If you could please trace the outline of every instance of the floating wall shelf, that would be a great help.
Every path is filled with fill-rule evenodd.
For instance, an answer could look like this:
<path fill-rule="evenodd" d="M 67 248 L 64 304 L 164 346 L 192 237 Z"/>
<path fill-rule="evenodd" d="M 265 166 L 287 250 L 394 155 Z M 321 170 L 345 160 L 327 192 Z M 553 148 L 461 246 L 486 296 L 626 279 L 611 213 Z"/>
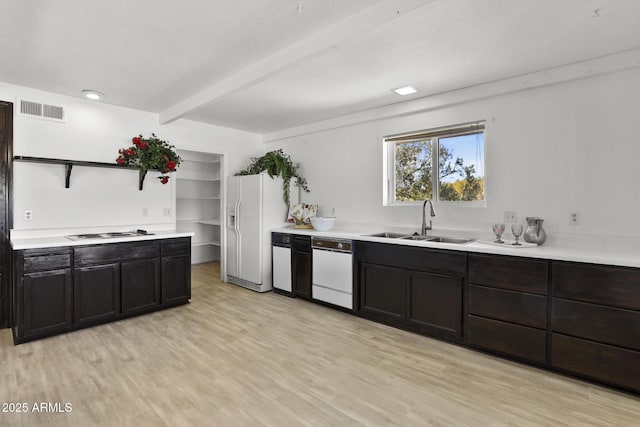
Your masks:
<path fill-rule="evenodd" d="M 63 159 L 46 158 L 25 156 L 14 156 L 13 160 L 36 163 L 57 164 L 61 164 L 65 166 L 65 188 L 70 188 L 70 182 L 71 172 L 74 166 L 105 168 L 111 168 L 131 170 L 138 170 L 137 168 L 124 165 L 120 165 L 115 163 L 111 163 L 88 161 L 83 161 Z M 143 186 L 147 171 L 139 170 L 139 190 L 143 191 Z"/>

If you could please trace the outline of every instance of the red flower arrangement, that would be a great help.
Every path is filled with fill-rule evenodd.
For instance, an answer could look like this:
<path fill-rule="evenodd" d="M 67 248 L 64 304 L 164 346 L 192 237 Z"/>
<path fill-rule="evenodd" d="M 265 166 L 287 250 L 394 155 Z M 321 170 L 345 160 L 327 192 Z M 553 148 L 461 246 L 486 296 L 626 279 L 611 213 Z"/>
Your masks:
<path fill-rule="evenodd" d="M 141 135 L 132 138 L 133 147 L 123 148 L 118 151 L 119 155 L 115 163 L 138 168 L 145 174 L 148 170 L 159 170 L 161 174 L 159 178 L 162 184 L 168 183 L 169 179 L 168 173 L 175 170 L 181 162 L 181 158 L 175 151 L 175 147 L 166 141 L 159 139 L 153 132 L 149 138 L 145 138 Z"/>

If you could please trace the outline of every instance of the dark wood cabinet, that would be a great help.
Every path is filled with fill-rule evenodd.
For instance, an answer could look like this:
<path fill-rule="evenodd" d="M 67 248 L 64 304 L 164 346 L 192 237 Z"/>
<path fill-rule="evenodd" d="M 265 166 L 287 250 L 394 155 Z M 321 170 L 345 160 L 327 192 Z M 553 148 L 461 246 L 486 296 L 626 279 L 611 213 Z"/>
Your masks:
<path fill-rule="evenodd" d="M 74 302 L 75 326 L 87 326 L 117 319 L 120 315 L 121 302 L 120 297 L 120 264 L 111 264 L 76 268 L 74 272 Z"/>
<path fill-rule="evenodd" d="M 295 296 L 311 300 L 312 295 L 312 262 L 311 239 L 309 236 L 294 236 L 292 240 L 292 281 L 293 292 Z"/>
<path fill-rule="evenodd" d="M 462 336 L 462 307 L 463 281 L 462 277 L 420 272 L 410 272 L 407 288 L 406 324 L 411 329 L 432 336 L 448 339 L 456 339 Z"/>
<path fill-rule="evenodd" d="M 9 238 L 12 227 L 13 212 L 11 192 L 12 166 L 13 160 L 11 154 L 13 150 L 13 103 L 0 100 L 0 328 L 10 327 L 16 314 L 12 312 L 11 302 L 15 297 L 11 285 L 11 248 Z"/>
<path fill-rule="evenodd" d="M 497 289 L 485 286 L 481 286 L 469 284 L 467 287 L 467 313 L 481 315 L 485 317 L 499 320 L 521 325 L 533 327 L 541 329 L 546 329 L 547 325 L 547 297 L 544 295 L 537 295 L 520 292 Z"/>
<path fill-rule="evenodd" d="M 466 269 L 466 254 L 462 252 L 445 251 L 368 242 L 355 242 L 355 256 L 357 272 L 356 283 L 357 306 L 355 311 L 363 317 L 389 324 L 426 335 L 453 341 L 462 341 L 462 310 L 464 278 Z"/>
<path fill-rule="evenodd" d="M 14 275 L 14 291 L 16 295 L 14 303 L 15 322 L 13 330 L 15 344 L 71 330 L 107 322 L 188 302 L 191 297 L 190 268 L 190 238 L 182 238 L 59 248 L 32 249 L 15 251 Z"/>
<path fill-rule="evenodd" d="M 189 239 L 180 239 L 180 240 L 169 242 L 163 242 L 162 247 L 162 281 L 161 286 L 162 304 L 166 306 L 187 303 L 191 297 L 191 268 L 190 243 Z"/>
<path fill-rule="evenodd" d="M 521 257 L 436 249 L 356 240 L 354 244 L 354 291 L 355 315 L 422 334 L 464 344 L 469 347 L 640 394 L 640 269 Z M 306 271 L 308 261 L 302 256 L 299 271 Z"/>
<path fill-rule="evenodd" d="M 73 325 L 73 286 L 71 262 L 72 255 L 70 249 L 56 249 L 52 250 L 32 249 L 17 252 L 14 259 L 15 265 L 14 293 L 15 297 L 13 334 L 16 342 L 25 339 L 33 339 L 70 330 Z"/>
<path fill-rule="evenodd" d="M 629 268 L 555 261 L 552 265 L 551 336 L 551 365 L 564 371 L 609 384 L 619 386 L 640 393 L 640 308 L 640 270 Z"/>
<path fill-rule="evenodd" d="M 640 393 L 640 352 L 600 343 L 590 340 L 577 338 L 557 333 L 551 333 L 551 346 L 552 350 L 551 365 L 556 369 L 613 386 Z"/>
<path fill-rule="evenodd" d="M 547 295 L 548 288 L 549 261 L 542 260 L 512 256 L 486 255 L 482 254 L 470 254 L 468 270 L 470 283 L 531 294 Z"/>
<path fill-rule="evenodd" d="M 547 343 L 547 304 L 549 261 L 508 256 L 469 254 L 469 267 L 466 312 L 466 328 L 465 339 L 468 345 L 499 354 L 541 364 L 546 363 Z"/>
<path fill-rule="evenodd" d="M 359 314 L 371 319 L 400 327 L 405 321 L 406 297 L 406 287 L 407 275 L 405 269 L 360 261 L 359 266 L 359 278 L 358 282 L 359 290 Z"/>
<path fill-rule="evenodd" d="M 502 355 L 510 356 L 544 365 L 546 359 L 546 331 L 541 329 L 533 328 L 470 314 L 467 318 L 467 343 L 472 346 L 493 352 Z"/>
<path fill-rule="evenodd" d="M 22 278 L 22 287 L 21 298 L 23 306 L 19 328 L 19 333 L 25 337 L 37 337 L 66 331 L 72 327 L 72 289 L 71 268 L 31 273 L 26 273 Z"/>
<path fill-rule="evenodd" d="M 76 296 L 76 314 L 78 326 L 114 320 L 118 318 L 142 313 L 158 308 L 160 304 L 160 241 L 144 241 L 113 244 L 93 245 L 74 248 L 74 263 L 76 267 L 75 280 L 75 290 L 81 294 Z"/>
<path fill-rule="evenodd" d="M 160 275 L 160 260 L 156 258 L 141 260 L 120 263 L 122 281 L 121 288 L 122 316 L 137 314 L 152 310 L 156 308 L 161 304 Z"/>

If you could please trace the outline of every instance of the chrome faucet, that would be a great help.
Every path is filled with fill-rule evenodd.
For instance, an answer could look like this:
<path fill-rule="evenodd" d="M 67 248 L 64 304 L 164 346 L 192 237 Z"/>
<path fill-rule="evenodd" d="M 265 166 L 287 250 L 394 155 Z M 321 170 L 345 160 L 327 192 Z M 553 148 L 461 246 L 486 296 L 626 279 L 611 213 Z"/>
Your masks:
<path fill-rule="evenodd" d="M 435 217 L 436 215 L 433 205 L 432 201 L 430 199 L 426 199 L 428 200 L 425 200 L 423 205 L 422 220 L 421 235 L 426 236 L 428 230 L 432 230 L 432 222 L 430 219 L 429 223 L 429 226 L 426 225 L 426 204 L 429 203 L 430 207 L 430 217 Z"/>

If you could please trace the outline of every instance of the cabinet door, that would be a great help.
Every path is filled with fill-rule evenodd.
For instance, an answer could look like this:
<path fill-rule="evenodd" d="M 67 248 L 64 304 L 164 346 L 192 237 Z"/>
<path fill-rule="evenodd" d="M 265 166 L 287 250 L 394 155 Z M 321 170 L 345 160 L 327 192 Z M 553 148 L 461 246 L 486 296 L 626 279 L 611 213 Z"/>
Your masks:
<path fill-rule="evenodd" d="M 75 322 L 77 326 L 104 322 L 118 318 L 120 313 L 120 265 L 117 263 L 87 267 L 76 268 L 74 276 L 75 281 L 74 286 L 74 294 Z"/>
<path fill-rule="evenodd" d="M 122 315 L 130 315 L 143 312 L 157 308 L 160 304 L 160 263 L 159 259 L 148 259 L 121 263 L 121 277 Z"/>
<path fill-rule="evenodd" d="M 404 269 L 374 264 L 364 263 L 360 263 L 359 280 L 359 303 L 358 312 L 364 316 L 376 320 L 395 325 L 402 325 L 404 321 L 405 305 L 405 293 L 407 273 Z"/>
<path fill-rule="evenodd" d="M 292 257 L 293 285 L 295 295 L 307 299 L 311 299 L 312 273 L 312 268 L 311 253 L 294 250 L 292 250 Z"/>
<path fill-rule="evenodd" d="M 292 292 L 292 264 L 291 249 L 287 247 L 275 246 L 272 246 L 272 283 L 274 288 L 280 290 L 290 293 Z"/>
<path fill-rule="evenodd" d="M 410 328 L 429 335 L 456 340 L 462 338 L 462 297 L 463 279 L 459 277 L 414 271 L 409 273 L 409 278 L 407 290 L 407 303 L 406 318 L 407 324 Z"/>
<path fill-rule="evenodd" d="M 185 303 L 191 298 L 191 282 L 190 278 L 191 271 L 190 256 L 184 256 L 162 257 L 162 305 L 169 305 Z"/>
<path fill-rule="evenodd" d="M 72 303 L 72 289 L 71 268 L 25 274 L 22 279 L 23 293 L 22 308 L 23 306 L 22 330 L 18 333 L 23 337 L 56 333 L 69 329 L 72 325 L 73 310 Z"/>

